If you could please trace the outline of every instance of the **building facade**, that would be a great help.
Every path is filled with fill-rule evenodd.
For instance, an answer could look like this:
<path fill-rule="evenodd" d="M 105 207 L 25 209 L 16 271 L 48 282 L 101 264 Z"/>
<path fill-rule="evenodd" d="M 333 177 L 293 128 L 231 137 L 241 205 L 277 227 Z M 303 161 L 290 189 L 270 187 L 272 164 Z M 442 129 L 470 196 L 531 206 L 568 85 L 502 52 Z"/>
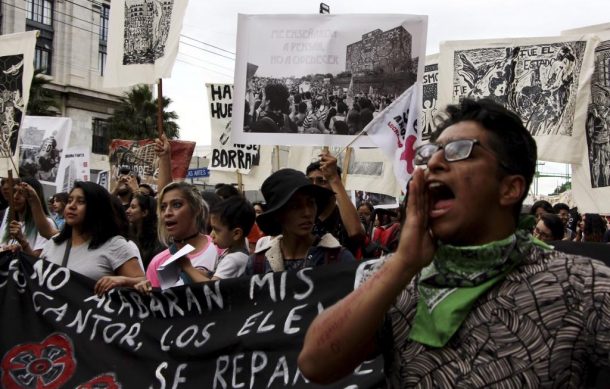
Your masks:
<path fill-rule="evenodd" d="M 92 151 L 91 158 L 91 172 L 93 181 L 100 170 L 108 170 L 108 140 L 105 132 L 107 127 L 105 120 L 111 116 L 124 90 L 118 89 L 109 90 L 102 87 L 107 50 L 108 28 L 111 0 L 0 0 L 0 34 L 9 34 L 32 30 L 40 30 L 35 53 L 35 68 L 43 70 L 52 79 L 47 88 L 53 91 L 61 108 L 57 115 L 72 118 L 72 130 L 69 147 L 90 147 Z"/>
<path fill-rule="evenodd" d="M 411 45 L 412 39 L 411 35 L 404 27 L 400 26 L 384 32 L 378 28 L 363 35 L 361 40 L 348 45 L 346 49 L 346 70 L 355 75 L 363 75 L 367 73 L 376 71 L 390 74 L 402 72 L 408 72 L 412 71 Z"/>

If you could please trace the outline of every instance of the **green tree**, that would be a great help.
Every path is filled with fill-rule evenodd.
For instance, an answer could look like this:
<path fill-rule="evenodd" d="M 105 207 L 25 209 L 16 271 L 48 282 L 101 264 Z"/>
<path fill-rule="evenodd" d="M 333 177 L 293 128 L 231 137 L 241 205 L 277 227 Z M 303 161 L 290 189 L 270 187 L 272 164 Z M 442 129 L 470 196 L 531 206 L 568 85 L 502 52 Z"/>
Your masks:
<path fill-rule="evenodd" d="M 121 97 L 121 102 L 119 107 L 115 109 L 113 116 L 109 120 L 108 134 L 110 139 L 128 139 L 132 140 L 149 139 L 153 139 L 158 136 L 157 125 L 157 99 L 153 99 L 152 92 L 148 85 L 143 84 L 135 86 Z M 171 139 L 175 139 L 179 137 L 179 127 L 175 120 L 179 119 L 176 111 L 168 111 L 167 109 L 171 102 L 170 98 L 162 97 L 163 115 L 163 126 L 166 136 Z"/>
<path fill-rule="evenodd" d="M 564 192 L 570 189 L 571 189 L 571 181 L 567 181 L 557 187 L 556 188 L 553 192 L 552 194 L 556 195 Z"/>
<path fill-rule="evenodd" d="M 36 69 L 34 73 L 32 80 L 26 114 L 32 116 L 56 116 L 61 110 L 60 105 L 52 91 L 46 87 L 51 83 L 51 79 L 43 73 L 44 69 Z"/>

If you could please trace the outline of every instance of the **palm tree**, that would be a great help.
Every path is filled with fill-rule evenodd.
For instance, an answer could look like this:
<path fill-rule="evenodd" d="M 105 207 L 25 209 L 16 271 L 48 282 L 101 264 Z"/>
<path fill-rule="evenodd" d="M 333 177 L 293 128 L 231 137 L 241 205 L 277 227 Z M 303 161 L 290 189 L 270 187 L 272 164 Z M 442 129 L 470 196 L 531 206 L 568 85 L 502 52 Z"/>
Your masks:
<path fill-rule="evenodd" d="M 108 134 L 110 139 L 126 139 L 135 140 L 156 138 L 158 136 L 157 125 L 157 99 L 153 100 L 152 91 L 148 85 L 142 84 L 134 87 L 120 98 L 121 102 L 119 107 L 115 109 L 113 116 L 109 120 Z M 162 97 L 163 115 L 163 126 L 166 136 L 171 139 L 176 139 L 179 135 L 179 127 L 175 120 L 179 119 L 175 111 L 166 111 L 172 99 Z"/>
<path fill-rule="evenodd" d="M 51 83 L 51 79 L 44 74 L 44 69 L 36 69 L 33 75 L 26 114 L 32 116 L 56 116 L 61 110 L 60 104 L 55 97 L 52 90 L 45 87 Z"/>

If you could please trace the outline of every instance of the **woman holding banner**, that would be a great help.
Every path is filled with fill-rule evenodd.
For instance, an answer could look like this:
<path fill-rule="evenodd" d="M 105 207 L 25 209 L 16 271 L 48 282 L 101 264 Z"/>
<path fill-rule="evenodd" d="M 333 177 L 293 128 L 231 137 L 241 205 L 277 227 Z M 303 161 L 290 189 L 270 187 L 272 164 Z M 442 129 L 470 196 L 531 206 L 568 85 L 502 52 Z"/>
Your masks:
<path fill-rule="evenodd" d="M 94 288 L 96 294 L 101 295 L 113 288 L 133 286 L 138 282 L 144 279 L 144 273 L 137 259 L 139 254 L 134 246 L 129 245 L 126 239 L 117 232 L 121 230 L 118 219 L 113 207 L 110 193 L 100 185 L 90 182 L 76 181 L 70 193 L 64 214 L 65 224 L 61 232 L 46 243 L 40 257 L 97 281 Z"/>

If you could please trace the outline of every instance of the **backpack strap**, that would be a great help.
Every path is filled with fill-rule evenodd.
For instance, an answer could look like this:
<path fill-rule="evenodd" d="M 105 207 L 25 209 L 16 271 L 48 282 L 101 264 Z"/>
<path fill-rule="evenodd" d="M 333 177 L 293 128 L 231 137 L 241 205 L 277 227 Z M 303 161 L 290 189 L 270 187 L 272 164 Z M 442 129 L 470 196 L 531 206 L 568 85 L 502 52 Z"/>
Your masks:
<path fill-rule="evenodd" d="M 265 268 L 266 258 L 264 250 L 263 252 L 255 253 L 254 257 L 253 266 L 253 274 L 261 274 L 265 273 Z"/>

